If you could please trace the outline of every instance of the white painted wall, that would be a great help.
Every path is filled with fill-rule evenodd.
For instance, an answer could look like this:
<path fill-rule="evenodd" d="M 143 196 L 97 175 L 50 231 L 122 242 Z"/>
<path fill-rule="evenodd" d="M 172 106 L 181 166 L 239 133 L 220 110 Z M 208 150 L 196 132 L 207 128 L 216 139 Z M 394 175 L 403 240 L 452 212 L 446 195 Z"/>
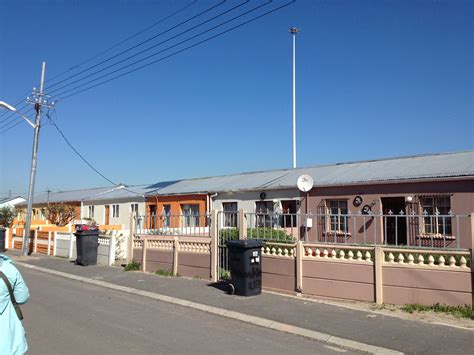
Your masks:
<path fill-rule="evenodd" d="M 255 212 L 255 204 L 257 201 L 261 201 L 260 196 L 261 192 L 265 192 L 266 196 L 264 201 L 283 200 L 295 200 L 300 201 L 300 192 L 296 188 L 289 190 L 256 191 L 231 192 L 219 193 L 214 198 L 213 196 L 212 208 L 221 211 L 223 210 L 222 203 L 227 202 L 237 202 L 237 208 L 245 210 L 252 213 Z M 297 212 L 299 212 L 300 207 L 297 202 Z"/>
<path fill-rule="evenodd" d="M 111 200 L 91 201 L 84 201 L 82 205 L 81 212 L 81 218 L 85 218 L 89 217 L 89 206 L 94 206 L 94 220 L 99 224 L 105 224 L 105 206 L 108 205 L 110 206 L 110 213 L 109 224 L 115 225 L 120 224 L 125 225 L 127 230 L 130 223 L 131 207 L 132 204 L 138 204 L 138 214 L 145 214 L 146 210 L 145 200 L 137 201 L 137 199 L 109 199 Z M 113 205 L 119 205 L 119 217 L 113 217 Z"/>

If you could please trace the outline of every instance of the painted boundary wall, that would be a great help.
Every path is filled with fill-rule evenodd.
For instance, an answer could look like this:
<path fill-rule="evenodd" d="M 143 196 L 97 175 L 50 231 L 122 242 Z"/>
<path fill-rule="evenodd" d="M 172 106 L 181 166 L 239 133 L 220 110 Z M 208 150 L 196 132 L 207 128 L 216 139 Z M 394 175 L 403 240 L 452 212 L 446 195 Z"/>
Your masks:
<path fill-rule="evenodd" d="M 155 272 L 159 270 L 170 272 L 174 275 L 190 277 L 198 277 L 204 279 L 211 279 L 211 239 L 207 237 L 169 236 L 161 236 L 137 235 L 133 242 L 133 261 L 140 263 L 142 271 L 151 272 Z"/>
<path fill-rule="evenodd" d="M 65 232 L 42 232 L 37 230 L 32 232 L 35 237 L 31 239 L 30 248 L 31 252 L 73 259 L 77 259 L 76 243 L 76 239 L 73 233 Z M 99 236 L 98 259 L 98 264 L 111 266 L 118 260 L 123 259 L 126 254 L 126 249 L 127 241 L 125 236 L 122 241 L 118 239 L 123 237 L 123 233 L 118 236 L 114 233 L 105 237 L 104 235 Z M 22 237 L 14 234 L 8 241 L 7 248 L 22 250 Z"/>
<path fill-rule="evenodd" d="M 382 247 L 368 247 L 341 245 L 312 244 L 299 242 L 294 244 L 267 243 L 263 248 L 263 288 L 287 293 L 299 292 L 306 295 L 340 299 L 397 304 L 412 304 L 416 303 L 430 305 L 437 303 L 459 305 L 473 305 L 473 274 L 471 264 L 472 252 L 468 250 L 457 250 L 413 249 Z"/>

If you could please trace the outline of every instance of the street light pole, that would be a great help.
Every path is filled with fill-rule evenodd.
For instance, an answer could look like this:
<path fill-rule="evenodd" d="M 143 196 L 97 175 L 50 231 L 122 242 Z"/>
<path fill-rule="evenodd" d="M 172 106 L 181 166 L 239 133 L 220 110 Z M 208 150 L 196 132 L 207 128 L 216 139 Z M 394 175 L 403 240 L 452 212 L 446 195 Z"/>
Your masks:
<path fill-rule="evenodd" d="M 296 168 L 296 34 L 301 31 L 295 27 L 293 27 L 289 29 L 289 31 L 292 35 L 293 41 L 293 168 Z"/>
<path fill-rule="evenodd" d="M 42 69 L 39 94 L 35 101 L 34 105 L 36 112 L 36 117 L 34 131 L 34 137 L 30 175 L 28 195 L 27 206 L 27 210 L 24 233 L 23 238 L 23 254 L 28 255 L 29 253 L 30 231 L 33 199 L 36 173 L 37 156 L 39 136 L 41 116 L 41 109 L 44 99 L 44 82 L 46 62 L 42 62 Z"/>

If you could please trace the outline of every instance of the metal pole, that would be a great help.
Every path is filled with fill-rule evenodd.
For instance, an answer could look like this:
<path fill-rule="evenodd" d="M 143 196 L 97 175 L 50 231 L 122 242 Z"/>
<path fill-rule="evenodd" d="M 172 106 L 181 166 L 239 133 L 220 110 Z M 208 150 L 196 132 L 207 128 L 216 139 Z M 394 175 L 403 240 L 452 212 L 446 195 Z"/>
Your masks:
<path fill-rule="evenodd" d="M 293 38 L 293 168 L 296 168 L 296 35 L 300 30 L 295 27 L 293 27 L 288 31 L 292 34 Z"/>
<path fill-rule="evenodd" d="M 27 211 L 24 234 L 23 239 L 23 254 L 28 255 L 29 251 L 30 229 L 31 224 L 32 206 L 33 200 L 36 170 L 37 157 L 39 134 L 40 129 L 41 111 L 43 96 L 44 82 L 46 62 L 42 62 L 42 71 L 41 76 L 39 98 L 35 105 L 36 115 L 35 125 L 34 132 L 34 137 L 31 166 L 30 175 L 28 196 L 27 207 Z"/>

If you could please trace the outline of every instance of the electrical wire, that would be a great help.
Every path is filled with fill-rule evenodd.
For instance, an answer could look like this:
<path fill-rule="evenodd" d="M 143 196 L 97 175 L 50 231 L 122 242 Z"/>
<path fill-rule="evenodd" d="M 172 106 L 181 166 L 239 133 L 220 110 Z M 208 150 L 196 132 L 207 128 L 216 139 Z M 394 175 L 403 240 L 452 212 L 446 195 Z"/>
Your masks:
<path fill-rule="evenodd" d="M 21 123 L 21 121 L 17 121 L 19 122 L 16 122 L 11 126 L 1 131 L 0 130 L 0 134 L 6 133 L 7 132 L 17 126 Z"/>
<path fill-rule="evenodd" d="M 22 118 L 18 116 L 18 113 L 14 113 L 14 115 L 10 117 L 18 120 L 18 122 L 15 121 L 17 120 L 12 120 L 12 118 L 9 122 L 5 122 L 1 124 L 0 125 L 0 134 L 4 132 L 2 130 L 13 123 L 18 123 L 13 126 L 15 126 L 20 123 L 21 123 L 23 119 Z M 31 108 L 25 112 L 25 115 L 35 111 Z"/>
<path fill-rule="evenodd" d="M 55 127 L 55 128 L 64 140 L 66 143 L 79 158 L 96 173 L 108 182 L 115 186 L 120 187 L 125 190 L 131 193 L 141 196 L 143 195 L 132 190 L 128 189 L 122 184 L 118 184 L 113 181 L 107 177 L 91 164 L 72 144 L 63 132 L 54 121 L 49 112 L 45 113 L 48 118 L 50 124 Z M 54 109 L 53 111 L 57 119 L 57 111 Z"/>
<path fill-rule="evenodd" d="M 89 74 L 86 76 L 69 83 L 61 87 L 55 89 L 50 92 L 51 93 L 55 92 L 93 76 L 113 67 L 117 65 L 125 62 L 153 49 L 160 45 L 170 41 L 199 27 L 214 20 L 227 14 L 248 3 L 251 0 L 246 0 L 241 3 L 209 19 L 194 26 L 152 46 L 145 49 L 126 58 L 120 60 L 106 67 Z M 132 65 L 150 58 L 176 46 L 178 46 L 174 45 L 163 50 L 155 53 L 132 63 L 123 67 L 118 69 L 117 72 Z M 222 24 L 203 32 L 199 35 L 209 32 L 218 27 L 223 25 Z M 257 9 L 268 4 L 274 0 L 270 0 L 264 4 L 255 8 Z M 113 71 L 99 78 L 113 74 L 117 71 Z M 243 16 L 248 13 L 248 12 L 235 17 L 232 20 Z M 62 92 L 61 94 L 76 89 L 77 87 L 73 89 L 69 89 Z M 196 37 L 196 36 L 181 42 L 178 45 L 190 40 Z M 99 80 L 98 77 L 92 81 Z M 87 85 L 83 83 L 81 86 Z M 93 82 L 89 81 L 88 83 Z"/>
<path fill-rule="evenodd" d="M 64 75 L 69 72 L 73 71 L 87 63 L 114 49 L 145 32 L 158 25 L 175 16 L 189 8 L 197 3 L 197 0 L 194 1 L 172 13 L 157 21 L 143 29 L 137 32 L 106 49 L 96 54 L 73 66 L 61 73 L 53 77 L 45 82 L 52 81 Z"/>
<path fill-rule="evenodd" d="M 197 3 L 197 0 L 194 1 L 172 13 L 164 17 L 143 29 L 135 33 L 121 41 L 102 51 L 90 57 L 66 70 L 51 78 L 45 81 L 45 84 L 47 84 L 55 79 L 60 77 L 78 68 L 104 54 L 114 49 L 145 32 L 184 11 Z M 17 99 L 15 104 L 13 106 L 20 110 L 23 109 L 20 107 L 15 107 L 22 103 L 24 99 L 23 97 L 27 96 L 31 91 L 27 91 L 22 97 Z M 0 118 L 5 116 L 12 112 L 6 111 L 0 113 Z M 10 115 L 10 117 L 2 119 L 1 121 L 4 121 L 14 116 L 15 115 Z"/>
<path fill-rule="evenodd" d="M 62 137 L 66 143 L 81 160 L 87 165 L 95 172 L 104 179 L 110 183 L 114 185 L 119 185 L 107 177 L 103 174 L 90 163 L 87 160 L 72 144 L 65 135 L 55 122 L 52 119 L 49 113 L 46 113 L 47 116 L 51 125 L 55 127 L 58 132 Z M 56 112 L 56 110 L 53 111 Z"/>
<path fill-rule="evenodd" d="M 297 0 L 292 0 L 278 7 L 268 11 L 262 14 L 230 28 L 189 46 L 165 56 L 143 65 L 108 79 L 86 88 L 72 93 L 66 96 L 60 97 L 57 101 L 66 99 L 104 84 L 147 67 L 174 56 L 223 35 L 231 31 L 241 27 L 247 24 L 272 13 L 290 5 Z M 121 70 L 134 64 L 133 63 L 128 65 L 123 68 L 116 70 L 99 78 L 89 81 L 88 83 L 92 82 L 116 72 Z M 66 91 L 66 92 L 71 91 L 86 84 L 82 84 L 77 87 Z"/>
<path fill-rule="evenodd" d="M 224 4 L 228 0 L 222 0 L 221 2 L 208 8 L 193 16 L 153 36 L 148 38 L 143 41 L 112 56 L 77 73 L 59 81 L 48 86 L 48 90 L 51 92 L 58 90 L 56 89 L 52 91 L 50 89 L 70 79 L 86 72 L 109 61 L 122 55 L 160 36 L 171 31 L 172 30 L 179 27 L 188 22 L 203 15 Z"/>

